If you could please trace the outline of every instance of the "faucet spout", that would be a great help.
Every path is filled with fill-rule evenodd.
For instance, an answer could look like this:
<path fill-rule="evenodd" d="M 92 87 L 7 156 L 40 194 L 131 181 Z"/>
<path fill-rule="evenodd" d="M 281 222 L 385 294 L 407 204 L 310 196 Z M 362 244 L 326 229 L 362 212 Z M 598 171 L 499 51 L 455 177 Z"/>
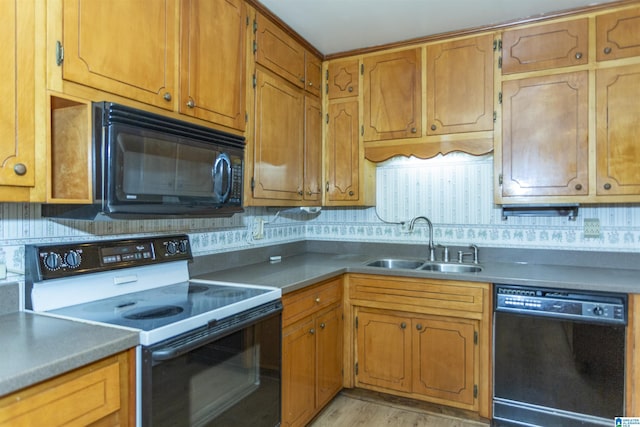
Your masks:
<path fill-rule="evenodd" d="M 417 216 L 410 221 L 409 226 L 409 232 L 412 232 L 416 221 L 422 219 L 427 223 L 429 230 L 429 240 L 428 244 L 429 252 L 429 261 L 435 261 L 435 246 L 433 240 L 433 225 L 431 221 L 427 217 L 423 216 Z"/>

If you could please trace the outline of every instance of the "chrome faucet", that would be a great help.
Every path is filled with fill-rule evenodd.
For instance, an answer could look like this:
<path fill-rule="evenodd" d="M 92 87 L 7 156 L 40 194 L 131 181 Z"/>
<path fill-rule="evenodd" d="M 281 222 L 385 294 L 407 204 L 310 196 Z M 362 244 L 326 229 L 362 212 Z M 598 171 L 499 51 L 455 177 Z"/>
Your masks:
<path fill-rule="evenodd" d="M 474 244 L 470 244 L 468 248 L 473 249 L 473 252 L 468 252 L 458 251 L 458 263 L 462 263 L 465 256 L 469 255 L 473 255 L 473 262 L 474 264 L 478 264 L 478 246 Z"/>
<path fill-rule="evenodd" d="M 419 216 L 414 218 L 410 221 L 409 228 L 409 232 L 413 231 L 416 220 L 422 219 L 427 222 L 429 229 L 429 241 L 428 245 L 429 253 L 429 261 L 435 261 L 435 246 L 433 240 L 433 226 L 431 221 L 427 217 L 423 216 Z"/>

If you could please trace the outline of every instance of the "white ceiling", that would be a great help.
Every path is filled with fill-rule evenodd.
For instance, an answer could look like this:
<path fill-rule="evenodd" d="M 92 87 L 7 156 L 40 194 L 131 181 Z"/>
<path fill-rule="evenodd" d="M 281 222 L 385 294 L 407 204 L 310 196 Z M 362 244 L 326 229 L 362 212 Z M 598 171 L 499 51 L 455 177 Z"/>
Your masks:
<path fill-rule="evenodd" d="M 553 12 L 591 5 L 610 2 L 615 0 L 351 0 L 258 0 L 266 7 L 321 52 L 326 55 L 369 47 L 457 30 L 502 23 Z"/>

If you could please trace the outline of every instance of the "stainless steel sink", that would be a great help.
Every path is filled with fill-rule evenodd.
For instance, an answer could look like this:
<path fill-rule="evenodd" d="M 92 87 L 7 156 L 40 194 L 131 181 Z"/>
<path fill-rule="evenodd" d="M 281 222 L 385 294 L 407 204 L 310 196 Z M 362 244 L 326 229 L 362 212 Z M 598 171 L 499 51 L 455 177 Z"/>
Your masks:
<path fill-rule="evenodd" d="M 448 273 L 471 273 L 478 272 L 482 271 L 482 267 L 478 265 L 461 264 L 449 263 L 426 263 L 420 267 L 420 270 L 429 271 Z"/>
<path fill-rule="evenodd" d="M 391 269 L 416 269 L 425 263 L 420 260 L 396 259 L 379 259 L 367 263 L 366 266 L 373 267 L 377 267 Z"/>

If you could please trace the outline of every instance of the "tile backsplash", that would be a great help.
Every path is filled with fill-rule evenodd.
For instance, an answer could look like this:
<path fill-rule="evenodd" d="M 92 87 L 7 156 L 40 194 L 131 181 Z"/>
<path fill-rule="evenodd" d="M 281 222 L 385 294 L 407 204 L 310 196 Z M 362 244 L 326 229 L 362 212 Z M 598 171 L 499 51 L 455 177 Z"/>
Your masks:
<path fill-rule="evenodd" d="M 482 246 L 640 252 L 640 205 L 581 206 L 575 222 L 562 217 L 512 217 L 503 221 L 500 207 L 493 204 L 493 156 L 470 156 L 459 152 L 427 160 L 399 157 L 377 165 L 377 206 L 370 208 L 324 208 L 318 214 L 308 214 L 296 209 L 247 208 L 245 213 L 226 218 L 114 221 L 97 222 L 49 219 L 40 217 L 40 206 L 35 204 L 9 203 L 0 204 L 0 264 L 3 258 L 12 274 L 18 274 L 24 269 L 24 244 L 88 240 L 170 233 L 189 233 L 195 256 L 253 247 L 292 242 L 306 239 L 406 243 L 425 242 L 427 235 L 426 222 L 417 222 L 413 234 L 406 233 L 406 223 L 415 216 L 424 215 L 433 220 L 435 242 L 453 245 L 477 244 Z M 601 230 L 600 238 L 584 238 L 583 223 L 585 218 L 599 219 Z M 252 226 L 259 219 L 265 221 L 264 238 L 256 241 L 252 236 Z"/>

